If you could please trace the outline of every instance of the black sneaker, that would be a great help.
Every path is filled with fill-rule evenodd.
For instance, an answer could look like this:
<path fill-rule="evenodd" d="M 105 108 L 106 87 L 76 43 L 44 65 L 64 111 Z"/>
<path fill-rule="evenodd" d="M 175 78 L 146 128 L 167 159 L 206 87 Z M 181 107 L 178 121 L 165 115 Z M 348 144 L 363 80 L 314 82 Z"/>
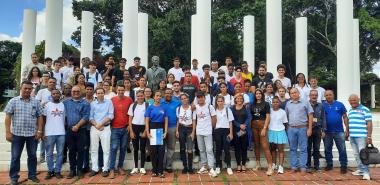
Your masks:
<path fill-rule="evenodd" d="M 60 174 L 62 173 L 55 173 L 55 177 L 58 179 L 62 179 L 64 177 Z"/>
<path fill-rule="evenodd" d="M 10 185 L 17 185 L 19 183 L 17 181 L 11 180 Z"/>
<path fill-rule="evenodd" d="M 188 170 L 189 169 L 185 168 L 182 170 L 182 174 L 187 174 Z"/>
<path fill-rule="evenodd" d="M 128 146 L 127 151 L 127 153 L 131 153 L 132 152 L 130 148 Z"/>
<path fill-rule="evenodd" d="M 47 180 L 51 179 L 55 176 L 54 173 L 55 172 L 48 172 L 44 179 Z"/>
<path fill-rule="evenodd" d="M 98 172 L 92 170 L 89 175 L 89 177 L 92 177 L 98 174 Z"/>
<path fill-rule="evenodd" d="M 174 171 L 171 169 L 166 169 L 164 170 L 168 173 L 172 173 Z"/>
<path fill-rule="evenodd" d="M 78 179 L 80 179 L 84 178 L 84 173 L 81 171 L 79 171 L 78 174 Z"/>
<path fill-rule="evenodd" d="M 331 166 L 326 166 L 325 169 L 325 171 L 330 171 L 334 168 Z"/>
<path fill-rule="evenodd" d="M 190 174 L 194 174 L 194 169 L 192 168 L 190 168 L 186 171 Z"/>
<path fill-rule="evenodd" d="M 91 171 L 90 167 L 86 167 L 82 169 L 83 173 L 87 173 Z"/>
<path fill-rule="evenodd" d="M 70 171 L 69 175 L 65 178 L 70 179 L 74 178 L 76 174 L 74 173 L 76 172 Z"/>
<path fill-rule="evenodd" d="M 41 181 L 36 177 L 32 177 L 28 178 L 28 179 L 35 183 L 39 183 Z"/>
<path fill-rule="evenodd" d="M 102 176 L 104 177 L 108 177 L 109 175 L 109 171 L 103 171 Z"/>
<path fill-rule="evenodd" d="M 341 167 L 340 172 L 342 174 L 346 174 L 347 172 L 347 167 Z"/>

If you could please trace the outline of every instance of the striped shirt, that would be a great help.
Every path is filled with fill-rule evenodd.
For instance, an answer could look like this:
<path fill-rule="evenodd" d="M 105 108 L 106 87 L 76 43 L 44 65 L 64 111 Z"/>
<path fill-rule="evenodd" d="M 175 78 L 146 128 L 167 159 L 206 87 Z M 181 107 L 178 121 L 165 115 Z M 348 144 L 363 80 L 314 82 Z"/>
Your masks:
<path fill-rule="evenodd" d="M 369 109 L 366 107 L 362 105 L 360 105 L 356 108 L 351 108 L 348 113 L 349 125 L 349 131 L 350 137 L 367 137 L 367 132 L 368 134 L 367 127 L 367 123 L 372 121 L 372 115 Z"/>

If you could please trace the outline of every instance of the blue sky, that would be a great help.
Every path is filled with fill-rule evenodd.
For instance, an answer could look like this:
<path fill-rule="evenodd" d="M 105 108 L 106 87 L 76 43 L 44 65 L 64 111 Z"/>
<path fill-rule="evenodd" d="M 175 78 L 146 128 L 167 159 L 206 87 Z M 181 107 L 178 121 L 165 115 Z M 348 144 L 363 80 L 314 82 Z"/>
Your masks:
<path fill-rule="evenodd" d="M 43 0 L 3 0 L 1 1 L 0 12 L 0 33 L 6 34 L 13 37 L 18 37 L 22 31 L 22 25 L 23 13 L 24 9 L 33 9 L 37 11 L 40 11 L 44 9 L 45 5 L 45 1 Z"/>

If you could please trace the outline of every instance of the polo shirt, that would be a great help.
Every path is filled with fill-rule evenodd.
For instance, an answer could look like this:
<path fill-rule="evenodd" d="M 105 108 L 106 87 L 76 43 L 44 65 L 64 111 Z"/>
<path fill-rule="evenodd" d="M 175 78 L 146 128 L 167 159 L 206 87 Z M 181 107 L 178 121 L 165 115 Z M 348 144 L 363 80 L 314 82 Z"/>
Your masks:
<path fill-rule="evenodd" d="M 365 137 L 366 139 L 368 132 L 367 127 L 367 123 L 372 121 L 372 115 L 369 109 L 366 107 L 362 105 L 360 105 L 356 108 L 351 108 L 348 113 L 349 125 L 349 131 L 350 137 Z"/>
<path fill-rule="evenodd" d="M 165 119 L 166 116 L 167 118 L 167 112 L 165 111 L 165 107 L 162 105 L 157 105 L 159 106 L 154 105 L 150 105 L 152 106 L 149 106 L 145 113 L 145 117 L 148 118 L 150 118 L 150 122 L 153 123 L 164 123 Z"/>
<path fill-rule="evenodd" d="M 172 97 L 172 100 L 169 102 L 168 102 L 163 98 L 161 101 L 161 105 L 164 107 L 168 117 L 168 128 L 171 128 L 176 127 L 177 121 L 177 115 L 176 111 L 179 106 L 181 106 L 181 102 L 176 100 Z"/>
<path fill-rule="evenodd" d="M 291 100 L 287 102 L 285 109 L 286 112 L 288 117 L 289 124 L 290 126 L 294 126 L 307 125 L 308 123 L 308 114 L 310 114 L 314 112 L 312 107 L 309 101 L 305 101 L 301 99 L 296 101 L 295 100 Z"/>
<path fill-rule="evenodd" d="M 345 107 L 342 102 L 336 101 L 335 101 L 330 104 L 327 102 L 323 103 L 324 108 L 325 112 L 326 120 L 326 132 L 344 132 L 343 125 L 343 117 L 342 117 L 347 111 Z"/>
<path fill-rule="evenodd" d="M 114 118 L 112 121 L 112 128 L 125 128 L 128 124 L 129 119 L 128 112 L 130 106 L 133 102 L 131 98 L 129 97 L 125 97 L 121 99 L 117 96 L 111 98 L 112 103 L 114 107 Z"/>

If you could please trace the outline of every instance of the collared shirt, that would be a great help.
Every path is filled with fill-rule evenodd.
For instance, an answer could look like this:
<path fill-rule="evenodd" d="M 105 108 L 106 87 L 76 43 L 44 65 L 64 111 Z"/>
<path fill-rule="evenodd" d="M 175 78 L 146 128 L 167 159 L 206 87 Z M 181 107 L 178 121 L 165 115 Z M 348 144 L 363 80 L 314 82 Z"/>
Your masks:
<path fill-rule="evenodd" d="M 12 121 L 12 134 L 16 135 L 17 136 L 21 136 L 28 137 L 36 135 L 37 129 L 37 120 L 42 114 L 41 106 L 39 101 L 31 97 L 29 100 L 24 99 L 20 96 L 18 96 L 11 99 L 4 110 L 6 113 L 11 115 Z"/>
<path fill-rule="evenodd" d="M 286 106 L 285 110 L 287 114 L 289 123 L 290 126 L 294 126 L 307 125 L 308 123 L 308 115 L 314 112 L 312 107 L 308 101 L 305 101 L 301 99 L 297 101 L 292 100 L 288 101 Z"/>
<path fill-rule="evenodd" d="M 93 120 L 98 123 L 101 123 L 105 118 L 109 118 L 111 121 L 114 117 L 114 108 L 111 100 L 105 99 L 102 101 L 97 100 L 91 103 L 90 120 L 90 121 Z M 104 124 L 106 125 L 110 123 L 110 121 L 106 123 Z"/>
<path fill-rule="evenodd" d="M 69 127 L 76 125 L 81 119 L 85 119 L 83 120 L 87 121 L 89 120 L 90 110 L 90 105 L 86 100 L 82 99 L 78 100 L 73 100 L 71 97 L 63 102 L 65 106 L 66 122 Z"/>
<path fill-rule="evenodd" d="M 168 128 L 176 127 L 177 121 L 177 115 L 176 111 L 179 106 L 181 106 L 181 102 L 178 101 L 172 98 L 173 99 L 169 102 L 168 102 L 164 99 L 161 100 L 161 106 L 163 106 L 164 107 L 168 117 Z"/>
<path fill-rule="evenodd" d="M 324 132 L 326 129 L 326 122 L 325 111 L 322 103 L 317 102 L 317 103 L 310 105 L 312 106 L 314 111 L 313 116 L 313 127 L 317 126 L 318 127 L 322 129 Z"/>
<path fill-rule="evenodd" d="M 349 125 L 349 131 L 350 137 L 367 137 L 368 132 L 367 127 L 367 123 L 372 121 L 372 115 L 369 109 L 366 107 L 362 105 L 359 105 L 359 106 L 355 108 L 351 108 L 348 113 Z"/>
<path fill-rule="evenodd" d="M 331 104 L 327 102 L 323 103 L 326 115 L 327 132 L 344 132 L 343 125 L 343 118 L 342 116 L 347 112 L 345 107 L 344 104 L 338 101 L 335 101 L 331 103 Z"/>

